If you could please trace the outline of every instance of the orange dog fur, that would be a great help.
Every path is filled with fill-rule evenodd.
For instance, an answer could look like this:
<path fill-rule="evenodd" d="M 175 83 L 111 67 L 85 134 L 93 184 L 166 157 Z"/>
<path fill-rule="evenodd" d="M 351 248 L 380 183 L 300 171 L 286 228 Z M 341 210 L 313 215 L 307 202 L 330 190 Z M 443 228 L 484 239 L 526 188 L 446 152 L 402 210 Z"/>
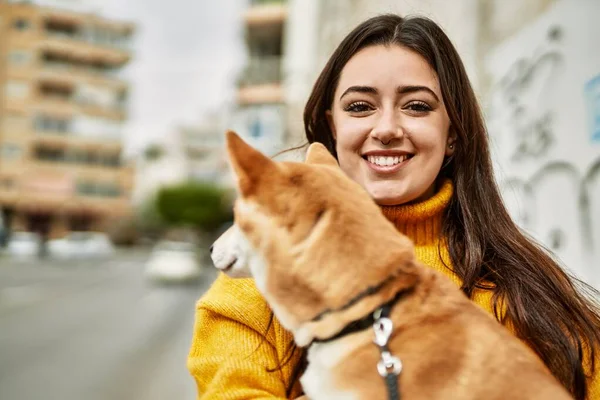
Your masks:
<path fill-rule="evenodd" d="M 393 306 L 390 316 L 395 328 L 389 343 L 392 354 L 400 358 L 404 366 L 399 378 L 400 391 L 404 400 L 429 399 L 530 399 L 561 400 L 571 398 L 534 353 L 484 311 L 470 301 L 448 278 L 418 263 L 411 241 L 396 230 L 362 187 L 344 175 L 337 163 L 323 145 L 316 143 L 309 147 L 305 163 L 275 162 L 248 145 L 233 132 L 227 132 L 227 147 L 239 194 L 234 208 L 235 222 L 239 230 L 239 250 L 245 254 L 245 261 L 259 289 L 284 327 L 292 332 L 298 346 L 307 346 L 315 339 L 329 339 L 350 323 L 365 317 L 403 290 L 406 294 Z M 381 353 L 373 343 L 374 330 L 366 329 L 328 342 L 311 344 L 308 350 L 308 367 L 300 380 L 309 399 L 387 399 L 386 385 L 375 369 Z M 343 309 L 352 299 L 369 287 L 375 287 L 390 278 L 378 291 Z M 333 310 L 315 322 L 314 317 L 326 310 Z"/>

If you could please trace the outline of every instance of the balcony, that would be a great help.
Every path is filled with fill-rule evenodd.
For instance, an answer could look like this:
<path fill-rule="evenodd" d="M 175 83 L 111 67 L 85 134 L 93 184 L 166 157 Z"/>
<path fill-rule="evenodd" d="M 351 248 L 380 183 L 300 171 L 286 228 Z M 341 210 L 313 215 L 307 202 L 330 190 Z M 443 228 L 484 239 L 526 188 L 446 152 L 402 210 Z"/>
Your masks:
<path fill-rule="evenodd" d="M 281 56 L 269 56 L 267 57 L 259 57 L 251 58 L 239 79 L 238 102 L 241 104 L 258 104 L 279 103 L 283 102 L 284 98 L 283 91 L 281 83 L 282 79 Z"/>
<path fill-rule="evenodd" d="M 247 25 L 262 25 L 283 24 L 287 17 L 287 5 L 285 1 L 279 0 L 252 0 L 249 8 L 245 13 L 244 18 Z"/>
<path fill-rule="evenodd" d="M 268 56 L 264 57 L 251 57 L 238 82 L 241 87 L 262 85 L 267 84 L 280 84 L 282 80 L 282 57 L 278 56 Z"/>
<path fill-rule="evenodd" d="M 38 70 L 38 79 L 60 83 L 69 84 L 74 84 L 80 82 L 88 82 L 92 84 L 107 86 L 115 88 L 123 88 L 128 85 L 122 78 L 122 73 L 118 70 L 105 70 L 92 66 L 79 65 L 67 62 L 44 61 L 41 69 Z"/>
<path fill-rule="evenodd" d="M 37 160 L 59 164 L 76 165 L 90 167 L 94 168 L 99 167 L 103 169 L 117 169 L 121 167 L 122 163 L 120 158 L 121 150 L 121 145 L 115 146 L 104 146 L 100 144 L 87 143 L 76 140 L 74 141 L 67 137 L 60 135 L 53 136 L 44 136 L 34 138 L 33 157 Z"/>
<path fill-rule="evenodd" d="M 49 32 L 41 42 L 41 46 L 42 51 L 50 52 L 64 56 L 66 58 L 72 59 L 91 64 L 102 63 L 113 66 L 121 66 L 128 62 L 130 58 L 129 52 L 120 49 L 103 47 L 96 44 L 80 40 L 78 36 L 61 33 L 57 33 Z"/>
<path fill-rule="evenodd" d="M 64 132 L 36 131 L 36 135 L 31 139 L 33 144 L 50 148 L 69 149 L 87 151 L 94 151 L 113 154 L 120 154 L 123 147 L 120 141 L 95 140 L 90 138 L 83 138 Z"/>
<path fill-rule="evenodd" d="M 131 39 L 134 29 L 133 23 L 111 21 L 95 16 L 84 13 L 75 13 L 57 8 L 49 8 L 45 10 L 44 21 L 44 28 L 48 35 L 63 35 L 78 41 L 85 42 L 95 45 L 117 49 L 128 52 L 132 50 Z"/>

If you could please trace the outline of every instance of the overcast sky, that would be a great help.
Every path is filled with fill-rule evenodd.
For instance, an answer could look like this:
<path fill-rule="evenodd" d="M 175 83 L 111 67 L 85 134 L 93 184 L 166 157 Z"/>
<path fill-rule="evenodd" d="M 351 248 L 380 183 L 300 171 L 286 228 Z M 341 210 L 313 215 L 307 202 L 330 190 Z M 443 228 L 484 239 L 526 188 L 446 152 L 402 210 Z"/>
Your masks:
<path fill-rule="evenodd" d="M 137 26 L 135 38 L 133 59 L 127 71 L 127 77 L 131 84 L 130 117 L 125 129 L 126 153 L 136 152 L 149 142 L 172 131 L 174 126 L 199 120 L 203 114 L 219 108 L 227 101 L 233 101 L 236 74 L 244 64 L 243 26 L 242 16 L 248 0 L 86 0 L 92 3 L 101 14 L 109 17 L 134 21 Z"/>

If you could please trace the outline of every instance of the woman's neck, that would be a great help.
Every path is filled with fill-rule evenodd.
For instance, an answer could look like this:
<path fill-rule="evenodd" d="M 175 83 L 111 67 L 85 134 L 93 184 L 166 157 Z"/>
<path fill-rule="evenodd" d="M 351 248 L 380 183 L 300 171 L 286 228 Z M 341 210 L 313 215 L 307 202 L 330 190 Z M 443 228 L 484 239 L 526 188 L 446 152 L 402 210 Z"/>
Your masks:
<path fill-rule="evenodd" d="M 440 240 L 443 214 L 450 202 L 453 192 L 453 186 L 450 180 L 443 180 L 439 186 L 437 192 L 426 200 L 412 203 L 394 206 L 381 206 L 381 209 L 386 218 L 392 222 L 400 232 L 408 236 L 417 245 L 423 245 L 432 244 Z"/>

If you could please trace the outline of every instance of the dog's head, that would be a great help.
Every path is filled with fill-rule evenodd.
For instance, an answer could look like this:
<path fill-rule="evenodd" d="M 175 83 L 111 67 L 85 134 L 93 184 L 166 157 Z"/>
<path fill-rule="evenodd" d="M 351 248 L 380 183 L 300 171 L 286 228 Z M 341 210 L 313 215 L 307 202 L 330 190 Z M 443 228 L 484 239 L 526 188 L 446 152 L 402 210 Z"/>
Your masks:
<path fill-rule="evenodd" d="M 234 224 L 217 239 L 212 245 L 210 250 L 211 256 L 214 266 L 232 278 L 246 278 L 251 276 L 248 266 L 247 253 L 243 252 L 240 246 L 243 239 L 242 235 L 238 227 Z"/>
<path fill-rule="evenodd" d="M 413 246 L 409 239 L 399 234 L 364 189 L 344 174 L 333 157 L 321 143 L 314 143 L 308 149 L 305 163 L 273 161 L 248 145 L 233 132 L 227 132 L 227 147 L 239 194 L 234 207 L 235 222 L 239 229 L 237 240 L 240 252 L 246 255 L 247 264 L 258 287 L 283 325 L 294 333 L 298 344 L 305 344 L 316 335 L 327 335 L 326 331 L 338 329 L 335 325 L 365 312 L 364 308 L 374 308 L 380 304 L 374 296 L 336 315 L 338 319 L 319 319 L 321 333 L 315 332 L 315 316 L 327 310 L 338 310 L 366 288 L 376 286 L 391 276 L 406 276 L 397 281 L 406 286 L 413 285 L 416 279 Z M 393 296 L 383 290 L 381 296 Z"/>

